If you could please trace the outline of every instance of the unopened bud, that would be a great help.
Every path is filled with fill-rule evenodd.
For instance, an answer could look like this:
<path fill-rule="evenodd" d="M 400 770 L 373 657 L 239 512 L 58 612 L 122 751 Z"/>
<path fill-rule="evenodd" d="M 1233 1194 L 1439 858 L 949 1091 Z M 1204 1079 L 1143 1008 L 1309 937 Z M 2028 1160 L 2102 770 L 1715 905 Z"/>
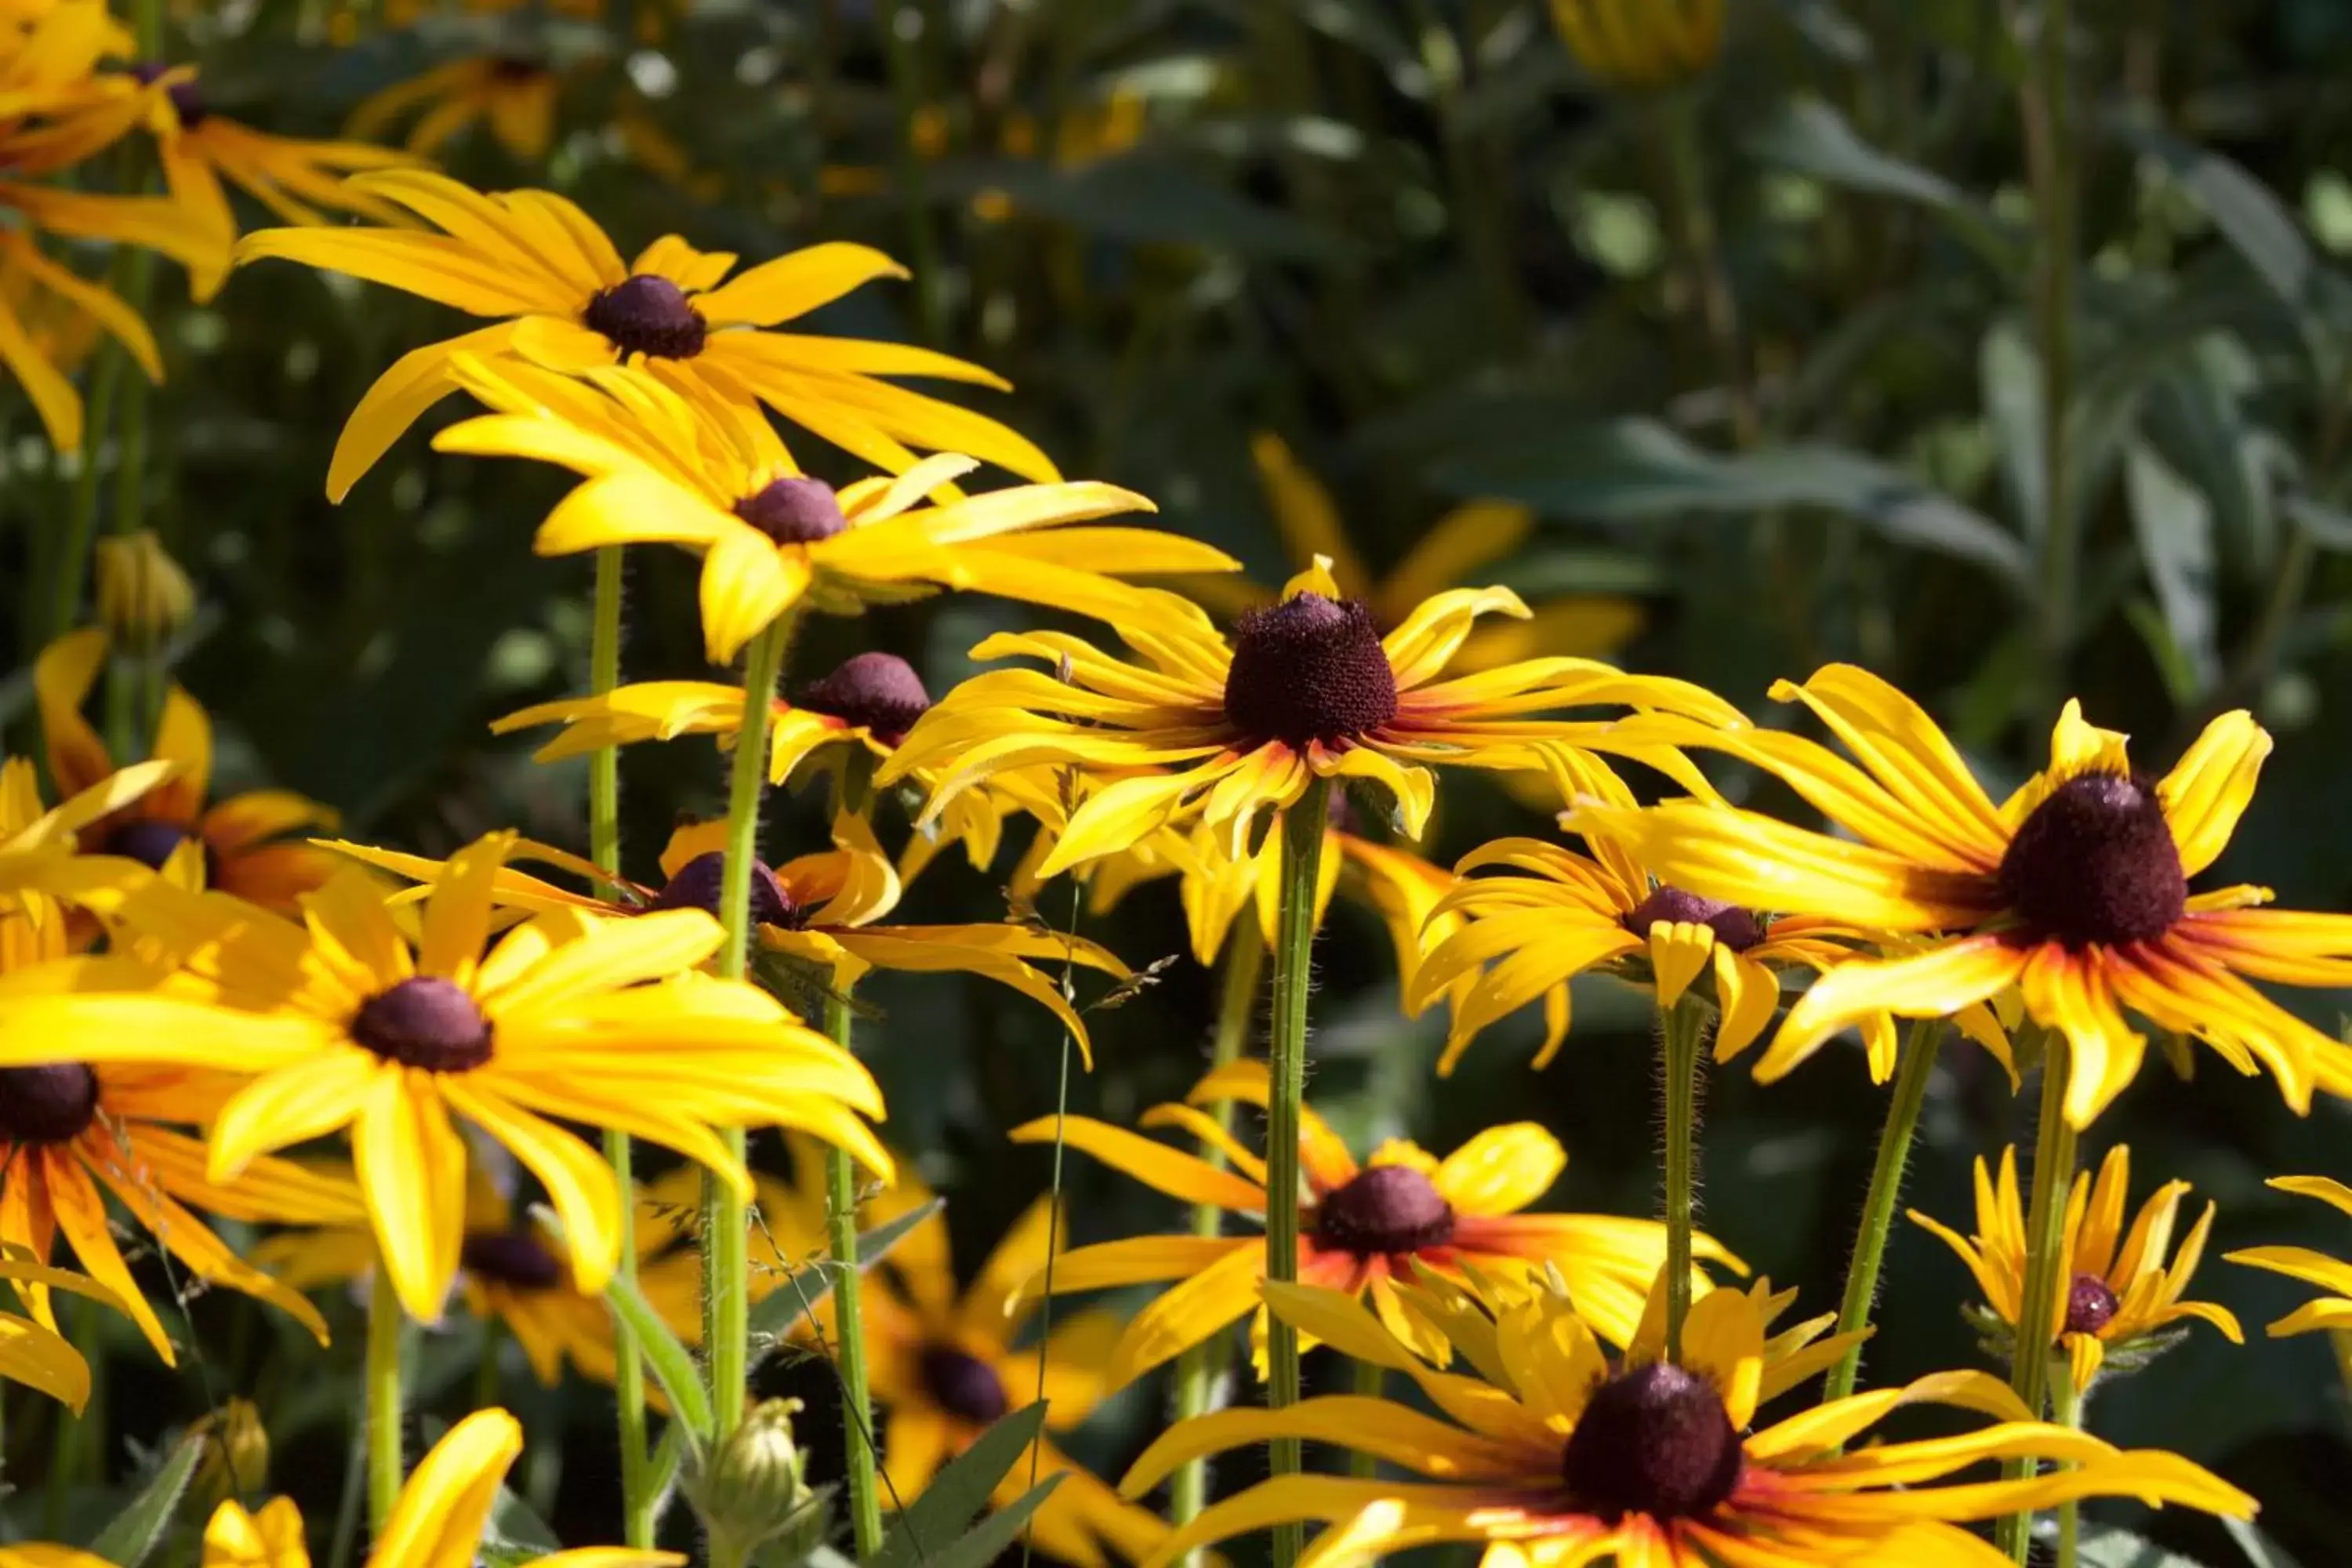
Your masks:
<path fill-rule="evenodd" d="M 188 577 L 151 530 L 100 540 L 96 546 L 96 580 L 99 620 L 118 646 L 133 652 L 152 652 L 184 626 L 194 612 L 195 592 Z"/>
<path fill-rule="evenodd" d="M 250 1401 L 233 1397 L 214 1412 L 191 1424 L 186 1440 L 203 1443 L 205 1451 L 190 1484 L 190 1497 L 208 1509 L 227 1499 L 247 1496 L 264 1489 L 270 1461 L 270 1442 L 257 1409 Z"/>
<path fill-rule="evenodd" d="M 699 1519 L 715 1541 L 727 1543 L 736 1557 L 747 1557 L 755 1548 L 780 1539 L 811 1547 L 822 1539 L 827 1522 L 823 1500 L 805 1481 L 806 1457 L 795 1444 L 791 1418 L 803 1408 L 798 1399 L 771 1399 L 757 1404 L 719 1444 L 684 1488 Z M 804 1553 L 788 1551 L 783 1555 L 792 1559 Z"/>

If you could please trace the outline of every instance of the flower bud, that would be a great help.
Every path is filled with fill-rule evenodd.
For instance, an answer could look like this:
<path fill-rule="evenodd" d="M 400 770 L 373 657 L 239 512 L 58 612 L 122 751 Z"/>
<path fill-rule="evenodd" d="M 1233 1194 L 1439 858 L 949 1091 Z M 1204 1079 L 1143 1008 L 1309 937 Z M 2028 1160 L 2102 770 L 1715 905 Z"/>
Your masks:
<path fill-rule="evenodd" d="M 232 1397 L 216 1410 L 192 1424 L 186 1438 L 205 1444 L 203 1457 L 190 1484 L 190 1496 L 208 1510 L 227 1499 L 253 1495 L 266 1487 L 271 1446 L 257 1408 L 248 1400 Z"/>
<path fill-rule="evenodd" d="M 1606 85 L 1624 91 L 1674 87 L 1698 77 L 1712 66 L 1721 50 L 1724 18 L 1723 0 L 1550 0 L 1556 26 L 1570 50 L 1589 73 Z"/>
<path fill-rule="evenodd" d="M 152 652 L 186 625 L 194 611 L 195 596 L 193 584 L 152 531 L 101 539 L 96 546 L 96 581 L 99 620 L 118 647 L 134 652 Z"/>
<path fill-rule="evenodd" d="M 769 1399 L 754 1406 L 685 1483 L 684 1489 L 699 1519 L 715 1541 L 728 1543 L 733 1556 L 745 1557 L 762 1544 L 789 1536 L 791 1545 L 812 1547 L 823 1538 L 827 1521 L 821 1497 L 805 1482 L 806 1458 L 794 1442 L 791 1418 L 803 1407 L 798 1399 Z M 790 1559 L 805 1553 L 789 1550 L 782 1554 Z"/>

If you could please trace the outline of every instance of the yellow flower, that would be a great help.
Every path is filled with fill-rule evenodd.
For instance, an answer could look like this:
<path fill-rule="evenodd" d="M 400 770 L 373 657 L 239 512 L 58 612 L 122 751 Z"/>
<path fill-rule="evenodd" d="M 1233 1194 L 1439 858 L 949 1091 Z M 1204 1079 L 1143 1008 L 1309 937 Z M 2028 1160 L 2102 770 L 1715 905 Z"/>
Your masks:
<path fill-rule="evenodd" d="M 171 764 L 171 778 L 130 805 L 84 826 L 83 837 L 94 851 L 128 858 L 158 871 L 174 866 L 194 887 L 212 886 L 285 914 L 299 913 L 299 896 L 320 886 L 335 865 L 331 857 L 307 844 L 285 842 L 286 836 L 306 828 L 334 826 L 338 816 L 331 807 L 286 790 L 257 790 L 207 804 L 213 760 L 212 724 L 203 706 L 175 682 L 168 687 L 152 749 L 157 761 Z M 101 628 L 85 628 L 52 642 L 35 663 L 34 679 L 51 775 L 68 791 L 91 788 L 114 772 L 107 745 L 80 712 L 108 655 L 109 637 Z"/>
<path fill-rule="evenodd" d="M 21 890 L 56 874 L 60 865 L 74 857 L 84 830 L 132 805 L 175 775 L 179 766 L 169 761 L 150 761 L 109 773 L 103 769 L 55 808 L 45 806 L 32 760 L 0 757 L 0 915 L 17 908 Z"/>
<path fill-rule="evenodd" d="M 572 1277 L 583 1292 L 600 1292 L 618 1262 L 620 1194 L 599 1152 L 548 1117 L 627 1131 L 687 1153 L 749 1194 L 749 1179 L 712 1127 L 803 1126 L 887 1173 L 889 1162 L 857 1113 L 880 1114 L 880 1096 L 862 1066 L 753 986 L 692 973 L 724 940 L 719 921 L 698 909 L 674 909 L 612 921 L 564 910 L 519 925 L 491 945 L 495 884 L 515 839 L 493 833 L 455 857 L 433 889 L 414 938 L 366 873 L 351 868 L 306 898 L 302 927 L 218 893 L 196 898 L 157 879 L 102 912 L 184 951 L 187 965 L 166 994 L 0 997 L 0 1062 L 189 1065 L 254 1075 L 212 1118 L 209 1177 L 227 1181 L 272 1150 L 349 1127 L 369 1219 L 404 1307 L 420 1320 L 436 1316 L 463 1247 L 467 1150 L 453 1115 L 509 1150 L 546 1188 L 572 1252 Z"/>
<path fill-rule="evenodd" d="M 2284 1337 L 2319 1330 L 2352 1330 L 2352 1265 L 2308 1248 L 2291 1247 L 2262 1247 L 2226 1254 L 2226 1261 L 2284 1275 L 2330 1292 L 2267 1326 L 2270 1337 Z M 2267 1185 L 2283 1192 L 2318 1199 L 2347 1215 L 2352 1215 L 2352 1189 L 2330 1178 L 2315 1176 L 2284 1176 L 2272 1179 Z"/>
<path fill-rule="evenodd" d="M 0 1310 L 0 1381 L 20 1383 L 62 1403 L 79 1415 L 91 1393 L 89 1366 L 77 1350 L 50 1324 Z M 128 1313 L 121 1300 L 89 1278 L 37 1262 L 21 1249 L 0 1246 L 0 1279 L 11 1282 L 21 1292 L 37 1289 L 65 1289 Z M 0 1562 L 5 1562 L 7 1548 L 0 1546 Z"/>
<path fill-rule="evenodd" d="M 475 1412 L 450 1428 L 410 1473 L 366 1560 L 368 1568 L 471 1568 L 504 1477 L 522 1450 L 522 1427 L 507 1410 L 493 1408 Z M 252 1514 L 235 1500 L 223 1502 L 206 1523 L 201 1568 L 310 1568 L 303 1522 L 294 1500 L 280 1496 Z M 677 1568 L 688 1560 L 679 1553 L 593 1547 L 526 1560 L 563 1568 Z"/>
<path fill-rule="evenodd" d="M 1252 439 L 1252 453 L 1283 542 L 1295 568 L 1309 567 L 1318 557 L 1329 559 L 1331 576 L 1345 595 L 1364 601 L 1377 626 L 1385 630 L 1402 622 L 1426 598 L 1460 584 L 1519 550 L 1534 531 L 1536 517 L 1523 505 L 1479 500 L 1455 508 L 1433 521 L 1387 575 L 1376 578 L 1350 543 L 1331 493 L 1275 434 L 1260 433 Z M 1573 595 L 1534 605 L 1528 618 L 1482 626 L 1464 642 L 1454 666 L 1466 673 L 1549 653 L 1601 656 L 1620 647 L 1638 631 L 1643 619 L 1640 606 L 1620 597 Z M 1228 576 L 1186 584 L 1187 592 L 1225 615 L 1240 614 L 1274 601 L 1274 592 L 1243 579 Z"/>
<path fill-rule="evenodd" d="M 346 127 L 347 135 L 362 140 L 379 139 L 396 122 L 416 112 L 404 142 L 409 153 L 428 157 L 478 122 L 486 124 L 496 140 L 517 160 L 535 163 L 546 158 L 551 141 L 562 79 L 541 62 L 517 56 L 471 56 L 452 60 L 373 93 L 353 110 Z"/>
<path fill-rule="evenodd" d="M 1388 1552 L 1452 1541 L 1488 1546 L 1490 1564 L 1638 1563 L 1648 1568 L 1814 1568 L 1825 1563 L 1903 1564 L 1903 1568 L 1974 1568 L 1990 1561 L 1986 1545 L 1959 1524 L 2073 1499 L 2116 1495 L 2247 1518 L 2254 1500 L 2177 1455 L 2119 1451 L 2090 1436 L 2036 1422 L 2006 1387 L 1984 1373 L 1954 1372 L 1806 1409 L 1751 1432 L 1758 1407 L 1826 1365 L 1815 1351 L 1787 1356 L 1756 1296 L 1718 1289 L 1692 1304 L 1680 1365 L 1664 1361 L 1651 1334 L 1615 1363 L 1559 1296 L 1536 1291 L 1495 1306 L 1492 1321 L 1456 1310 L 1454 1343 L 1478 1376 L 1438 1372 L 1346 1295 L 1304 1286 L 1269 1285 L 1270 1305 L 1298 1328 L 1359 1361 L 1410 1377 L 1443 1415 L 1355 1396 L 1312 1397 L 1285 1410 L 1232 1409 L 1178 1424 L 1151 1446 L 1120 1484 L 1136 1498 L 1191 1458 L 1281 1436 L 1338 1445 L 1412 1471 L 1414 1480 L 1281 1475 L 1219 1502 L 1162 1544 L 1148 1568 L 1203 1544 L 1286 1521 L 1330 1522 L 1302 1562 L 1370 1561 Z M 1932 1403 L 1991 1415 L 1998 1423 L 1965 1436 L 1841 1449 L 1901 1406 Z M 2079 1468 L 2019 1479 L 1930 1486 L 1980 1462 L 2040 1458 L 2074 1462 Z"/>
<path fill-rule="evenodd" d="M 79 451 L 85 431 L 82 401 L 69 379 L 98 329 L 117 339 L 152 383 L 163 380 L 160 353 L 147 326 L 119 296 L 50 259 L 28 234 L 12 228 L 0 233 L 0 364 L 15 376 L 41 418 L 53 446 L 62 452 Z"/>
<path fill-rule="evenodd" d="M 898 473 L 916 463 L 908 446 L 964 451 L 1035 479 L 1058 478 L 1042 451 L 999 423 L 879 380 L 909 374 L 1003 387 L 991 373 L 940 353 L 908 346 L 767 331 L 901 268 L 876 250 L 842 242 L 814 246 L 764 263 L 722 283 L 736 257 L 698 251 L 676 236 L 661 237 L 626 264 L 602 229 L 572 202 L 541 190 L 479 194 L 448 178 L 408 169 L 353 175 L 355 193 L 396 203 L 440 232 L 402 228 L 274 228 L 249 235 L 236 247 L 238 263 L 279 257 L 382 283 L 498 322 L 407 353 L 382 375 L 350 417 L 331 464 L 327 493 L 337 500 L 422 413 L 452 389 L 449 369 L 454 355 L 513 353 L 573 374 L 617 363 L 646 363 L 726 403 L 755 395 L 787 418 L 879 468 Z"/>
<path fill-rule="evenodd" d="M 1425 1269 L 1457 1279 L 1471 1271 L 1510 1278 L 1553 1268 L 1591 1321 L 1619 1324 L 1618 1340 L 1630 1336 L 1666 1257 L 1663 1224 L 1608 1215 L 1521 1213 L 1551 1189 L 1568 1161 L 1557 1140 L 1532 1121 L 1489 1128 L 1440 1161 L 1407 1140 L 1387 1141 L 1362 1164 L 1310 1108 L 1300 1108 L 1300 1164 L 1312 1195 L 1301 1207 L 1297 1279 L 1369 1300 L 1389 1331 L 1438 1365 L 1450 1356 L 1443 1333 L 1402 1289 Z M 1175 1283 L 1129 1321 L 1110 1356 L 1107 1384 L 1117 1389 L 1255 1311 L 1254 1340 L 1263 1347 L 1266 1249 L 1261 1237 L 1147 1236 L 1080 1247 L 1057 1258 L 1050 1280 L 1041 1274 L 1024 1281 L 1020 1300 L 1147 1283 Z M 1212 1205 L 1255 1220 L 1266 1211 L 1265 1163 L 1196 1107 L 1230 1099 L 1265 1109 L 1270 1088 L 1264 1062 L 1244 1060 L 1209 1073 L 1181 1103 L 1146 1110 L 1139 1125 L 1181 1131 L 1220 1151 L 1233 1167 L 1222 1170 L 1194 1156 L 1090 1117 L 1041 1118 L 1010 1132 L 1014 1142 L 1065 1142 L 1184 1203 Z M 1698 1257 L 1738 1267 L 1718 1243 L 1701 1236 L 1695 1245 Z"/>
<path fill-rule="evenodd" d="M 2063 1033 L 2073 1050 L 2065 1115 L 2085 1127 L 2138 1072 L 2147 1041 L 2125 1021 L 2126 1007 L 2164 1029 L 2204 1040 L 2243 1073 L 2269 1068 L 2292 1109 L 2307 1111 L 2314 1086 L 2352 1094 L 2352 1051 L 2294 1016 L 2249 984 L 2352 984 L 2352 916 L 2260 910 L 2270 890 L 2243 885 L 2190 895 L 2187 881 L 2218 860 L 2251 798 L 2272 739 L 2242 710 L 2216 718 L 2160 782 L 2133 773 L 2123 734 L 2089 726 L 2071 700 L 2053 729 L 2049 766 L 1996 805 L 1927 713 L 1888 684 L 1853 666 L 1830 665 L 1802 686 L 1778 683 L 1776 699 L 1804 701 L 1841 737 L 1861 767 L 1795 734 L 1742 727 L 1707 733 L 1667 721 L 1645 728 L 1681 743 L 1716 746 L 1774 773 L 1853 837 L 1806 831 L 1760 815 L 1685 801 L 1638 812 L 1617 805 L 1580 809 L 1575 820 L 1622 837 L 1656 876 L 1706 897 L 1939 939 L 1904 957 L 1840 965 L 1796 1002 L 1756 1070 L 1759 1079 L 1779 1078 L 1842 1028 L 1882 1012 L 1914 1017 L 1947 1016 L 2016 986 L 2035 1022 Z"/>
<path fill-rule="evenodd" d="M 840 490 L 801 473 L 764 414 L 743 399 L 723 397 L 682 376 L 664 382 L 625 368 L 583 372 L 580 381 L 525 363 L 488 364 L 470 357 L 455 367 L 456 380 L 499 412 L 446 429 L 434 442 L 438 450 L 535 458 L 569 467 L 587 478 L 544 520 L 534 542 L 541 555 L 632 542 L 677 543 L 702 555 L 701 611 L 708 655 L 714 664 L 730 661 L 745 642 L 799 603 L 840 615 L 947 588 L 997 594 L 1108 617 L 1135 613 L 1139 595 L 1116 579 L 1126 574 L 1224 569 L 1233 563 L 1218 551 L 1176 536 L 1132 528 L 1070 526 L 1109 515 L 1154 510 L 1143 496 L 1098 482 L 1039 483 L 927 505 L 924 500 L 976 467 L 969 457 L 935 455 L 892 479 L 873 477 Z"/>
<path fill-rule="evenodd" d="M 2109 1152 L 2095 1181 L 2088 1172 L 2077 1173 L 2065 1217 L 2065 1244 L 2053 1288 L 2058 1300 L 2052 1316 L 2055 1343 L 2069 1357 L 2074 1388 L 2086 1391 L 2111 1352 L 2127 1358 L 2164 1348 L 2148 1341 L 2169 1325 L 2190 1319 L 2210 1322 L 2235 1344 L 2243 1341 L 2235 1317 L 2219 1305 L 2181 1300 L 2201 1258 L 2216 1212 L 2210 1202 L 2167 1266 L 2179 1203 L 2191 1188 L 2186 1181 L 2168 1183 L 2145 1204 L 2126 1232 L 2125 1221 L 2129 1179 L 2129 1149 L 2120 1145 Z M 2029 1249 L 2014 1147 L 2004 1149 L 1997 1185 L 1983 1158 L 1975 1161 L 1976 1233 L 1968 1239 L 1916 1210 L 1909 1217 L 1948 1245 L 1970 1268 L 1992 1315 L 2013 1332 L 2022 1307 Z"/>
<path fill-rule="evenodd" d="M 1066 768 L 1104 783 L 1084 796 L 1038 873 L 1046 877 L 1126 848 L 1161 828 L 1204 822 L 1230 858 L 1243 858 L 1259 813 L 1290 806 L 1316 778 L 1370 781 L 1393 797 L 1405 836 L 1419 838 L 1434 799 L 1433 763 L 1508 770 L 1548 769 L 1570 790 L 1601 768 L 1591 749 L 1626 750 L 1661 766 L 1687 771 L 1669 747 L 1619 746 L 1604 723 L 1532 719 L 1529 714 L 1604 705 L 1655 706 L 1722 723 L 1738 715 L 1713 695 L 1680 680 L 1629 675 L 1591 660 L 1545 658 L 1446 681 L 1438 680 L 1481 614 L 1527 612 L 1508 589 L 1453 589 L 1430 598 L 1383 638 L 1362 603 L 1343 598 L 1323 562 L 1289 584 L 1281 605 L 1244 618 L 1229 642 L 1186 600 L 1146 590 L 1157 612 L 1113 623 L 1144 665 L 1112 659 L 1081 638 L 1056 633 L 992 637 L 973 651 L 980 659 L 1022 655 L 1043 660 L 1055 671 L 995 670 L 967 680 L 926 714 L 877 776 L 886 784 L 922 767 L 940 773 L 933 813 L 961 789 L 1010 768 Z"/>
<path fill-rule="evenodd" d="M 1641 89 L 1673 86 L 1701 75 L 1714 64 L 1722 47 L 1724 0 L 1550 0 L 1555 24 L 1569 49 L 1592 75 L 1613 88 Z"/>

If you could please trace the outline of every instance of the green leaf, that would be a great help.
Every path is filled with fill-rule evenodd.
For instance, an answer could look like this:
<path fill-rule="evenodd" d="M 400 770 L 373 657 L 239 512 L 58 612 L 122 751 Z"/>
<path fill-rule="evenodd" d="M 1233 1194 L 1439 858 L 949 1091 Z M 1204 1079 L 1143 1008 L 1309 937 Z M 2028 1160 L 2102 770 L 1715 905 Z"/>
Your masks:
<path fill-rule="evenodd" d="M 2306 496 L 2292 496 L 2283 502 L 2284 508 L 2295 524 L 2324 548 L 2339 552 L 2352 552 L 2352 515 Z"/>
<path fill-rule="evenodd" d="M 2193 1560 L 2170 1552 L 2126 1531 L 2094 1528 L 2084 1531 L 2080 1543 L 2078 1568 L 2203 1568 Z"/>
<path fill-rule="evenodd" d="M 2309 323 L 2317 306 L 2323 266 L 2295 216 L 2267 187 L 2231 159 L 2150 125 L 2129 123 L 2116 127 L 2117 138 L 2166 170 L 2241 256 L 2284 303 Z"/>
<path fill-rule="evenodd" d="M 516 1493 L 502 1484 L 495 1494 L 483 1538 L 478 1549 L 480 1559 L 499 1568 L 515 1568 L 561 1551 L 562 1545 L 551 1527 Z"/>
<path fill-rule="evenodd" d="M 139 1568 L 170 1529 L 182 1500 L 205 1453 L 206 1440 L 200 1436 L 184 1436 L 140 1492 L 89 1545 L 91 1553 L 118 1568 Z"/>
<path fill-rule="evenodd" d="M 1864 141 L 1836 108 L 1818 99 L 1794 100 L 1748 136 L 1746 146 L 1751 156 L 1852 191 L 1914 202 L 1944 216 L 1962 240 L 2003 268 L 2013 267 L 2019 259 L 2019 246 L 1986 208 L 1942 175 L 1887 153 Z"/>
<path fill-rule="evenodd" d="M 2252 1524 L 2241 1520 L 2224 1519 L 2220 1522 L 2254 1568 L 2300 1568 L 2299 1564 Z"/>
<path fill-rule="evenodd" d="M 1011 1505 L 993 1513 L 945 1548 L 929 1552 L 921 1559 L 920 1568 L 983 1568 L 1007 1551 L 1045 1500 L 1066 1477 L 1063 1472 L 1046 1477 Z"/>
<path fill-rule="evenodd" d="M 751 1310 L 749 1326 L 754 1345 L 774 1346 L 786 1341 L 797 1321 L 822 1302 L 832 1289 L 835 1268 L 829 1253 L 806 1263 L 785 1277 Z M 858 1267 L 861 1273 L 881 1260 L 901 1239 L 944 1209 L 944 1199 L 936 1198 L 859 1236 L 857 1243 Z"/>
<path fill-rule="evenodd" d="M 936 1475 L 918 1498 L 905 1501 L 870 1568 L 939 1568 L 940 1554 L 961 1537 L 1043 1432 L 1047 1405 L 1039 1402 L 1014 1411 L 999 1420 Z"/>
<path fill-rule="evenodd" d="M 2147 446 L 2135 442 L 2128 451 L 2126 468 L 2126 488 L 2140 552 L 2173 647 L 2192 683 L 2186 694 L 2192 698 L 2208 689 L 2220 672 L 2216 639 L 2218 617 L 2213 597 L 2214 559 L 2212 510 L 2204 497 Z"/>
<path fill-rule="evenodd" d="M 692 1355 L 647 1302 L 634 1280 L 616 1274 L 604 1292 L 607 1305 L 635 1336 L 647 1363 L 667 1394 L 678 1422 L 687 1428 L 688 1437 L 708 1443 L 715 1439 L 713 1414 Z"/>
<path fill-rule="evenodd" d="M 967 198 L 987 189 L 1002 191 L 1024 212 L 1062 221 L 1081 232 L 1130 244 L 1167 243 L 1305 262 L 1334 263 L 1352 258 L 1357 248 L 1350 240 L 1277 208 L 1251 201 L 1183 162 L 1160 153 L 1140 151 L 1107 157 L 1073 169 L 1031 161 L 996 159 L 942 162 L 933 173 L 937 193 Z"/>

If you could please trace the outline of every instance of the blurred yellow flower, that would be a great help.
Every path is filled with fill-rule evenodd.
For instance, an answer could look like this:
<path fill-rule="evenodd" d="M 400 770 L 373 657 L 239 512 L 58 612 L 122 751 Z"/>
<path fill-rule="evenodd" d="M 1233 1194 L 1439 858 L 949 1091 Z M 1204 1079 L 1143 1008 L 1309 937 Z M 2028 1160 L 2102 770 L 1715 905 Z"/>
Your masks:
<path fill-rule="evenodd" d="M 2265 1270 L 2312 1285 L 2328 1293 L 2267 1326 L 2270 1337 L 2284 1337 L 2321 1330 L 2352 1332 L 2352 1265 L 2312 1249 L 2292 1247 L 2262 1247 L 2226 1254 L 2226 1261 Z M 2352 1188 L 2330 1177 L 2289 1175 L 2272 1179 L 2267 1184 L 2279 1191 L 2315 1199 L 2352 1217 Z"/>
<path fill-rule="evenodd" d="M 1555 24 L 1571 53 L 1594 77 L 1612 87 L 1633 89 L 1664 89 L 1694 79 L 1713 66 L 1722 47 L 1725 0 L 1550 0 Z"/>

